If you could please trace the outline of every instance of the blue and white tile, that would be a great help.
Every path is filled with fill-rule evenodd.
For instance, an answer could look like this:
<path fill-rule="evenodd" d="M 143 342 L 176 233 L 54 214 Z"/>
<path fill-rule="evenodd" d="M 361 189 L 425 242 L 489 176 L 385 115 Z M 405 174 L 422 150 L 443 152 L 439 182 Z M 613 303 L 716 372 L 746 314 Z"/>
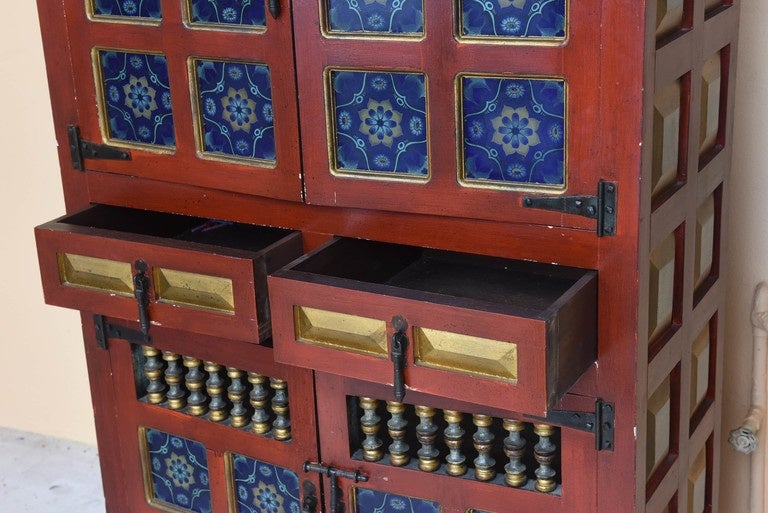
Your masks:
<path fill-rule="evenodd" d="M 407 35 L 422 34 L 424 25 L 423 0 L 325 0 L 330 30 L 335 32 Z"/>
<path fill-rule="evenodd" d="M 274 118 L 270 73 L 267 65 L 252 63 L 199 60 L 195 62 L 198 97 L 199 124 L 202 130 L 203 152 L 240 158 L 276 161 Z"/>
<path fill-rule="evenodd" d="M 161 0 L 92 0 L 92 8 L 94 16 L 116 16 L 130 18 L 147 18 L 153 20 L 158 20 L 162 18 Z"/>
<path fill-rule="evenodd" d="M 296 473 L 289 470 L 240 455 L 233 454 L 231 462 L 232 468 L 232 484 L 236 501 L 237 513 L 300 513 L 299 479 Z"/>
<path fill-rule="evenodd" d="M 151 499 L 156 501 L 197 513 L 211 513 L 211 501 L 209 485 L 209 477 L 206 450 L 201 443 L 152 429 L 146 429 L 147 454 L 151 472 Z"/>
<path fill-rule="evenodd" d="M 440 507 L 438 503 L 432 501 L 404 496 L 372 490 L 358 488 L 355 489 L 357 509 L 355 513 L 439 513 Z"/>
<path fill-rule="evenodd" d="M 462 35 L 466 36 L 481 37 L 542 38 L 563 38 L 565 34 L 566 22 L 566 0 L 461 0 L 462 28 Z"/>
<path fill-rule="evenodd" d="M 237 27 L 266 27 L 266 17 L 265 0 L 187 0 L 189 4 L 190 19 L 191 23 L 222 25 L 231 25 Z"/>
<path fill-rule="evenodd" d="M 464 179 L 471 182 L 532 186 L 563 186 L 566 180 L 565 157 L 566 128 L 565 111 L 565 81 L 552 79 L 509 78 L 466 76 L 460 78 L 462 94 Z"/>
<path fill-rule="evenodd" d="M 426 91 L 426 79 L 423 74 L 415 73 L 344 71 L 333 71 L 331 77 L 334 111 L 332 125 L 335 132 L 335 164 L 338 172 L 359 172 L 417 178 L 425 178 L 428 174 Z"/>
<path fill-rule="evenodd" d="M 102 50 L 98 54 L 102 82 L 104 103 L 102 107 L 107 126 L 109 138 L 122 141 L 167 147 L 174 147 L 175 141 L 171 95 L 166 57 L 158 54 L 146 54 L 107 50 Z"/>

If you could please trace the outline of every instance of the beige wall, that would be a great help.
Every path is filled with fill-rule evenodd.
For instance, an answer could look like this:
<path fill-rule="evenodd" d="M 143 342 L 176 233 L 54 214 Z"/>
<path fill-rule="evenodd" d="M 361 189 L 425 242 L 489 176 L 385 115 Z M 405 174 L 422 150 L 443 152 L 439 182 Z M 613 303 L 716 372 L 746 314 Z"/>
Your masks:
<path fill-rule="evenodd" d="M 64 210 L 50 107 L 35 1 L 14 2 L 13 16 L 4 16 L 0 22 L 0 68 L 4 77 L 0 81 L 0 100 L 4 114 L 0 120 L 0 149 L 2 173 L 2 205 L 3 235 L 0 240 L 0 379 L 3 384 L 0 396 L 0 426 L 32 431 L 95 444 L 95 436 L 78 314 L 73 311 L 46 306 L 43 302 L 32 227 L 63 214 Z"/>
<path fill-rule="evenodd" d="M 44 306 L 39 283 L 32 227 L 64 213 L 38 25 L 33 1 L 17 2 L 13 19 L 5 17 L 2 22 L 0 56 L 5 79 L 0 80 L 0 97 L 5 115 L 0 126 L 0 147 L 3 157 L 2 218 L 6 229 L 1 243 L 0 296 L 0 361 L 3 367 L 0 379 L 5 386 L 0 394 L 0 425 L 58 436 L 93 444 L 95 439 L 78 317 L 74 311 Z M 736 158 L 731 191 L 729 271 L 725 377 L 724 433 L 739 424 L 748 406 L 751 370 L 749 311 L 752 291 L 757 281 L 768 278 L 768 210 L 765 199 L 768 188 L 768 160 L 761 152 L 768 142 L 768 34 L 762 21 L 768 19 L 768 6 L 764 0 L 745 0 L 742 5 L 742 37 L 738 66 L 735 147 Z M 732 513 L 747 511 L 740 499 L 745 493 L 747 458 L 723 447 L 723 512 Z"/>

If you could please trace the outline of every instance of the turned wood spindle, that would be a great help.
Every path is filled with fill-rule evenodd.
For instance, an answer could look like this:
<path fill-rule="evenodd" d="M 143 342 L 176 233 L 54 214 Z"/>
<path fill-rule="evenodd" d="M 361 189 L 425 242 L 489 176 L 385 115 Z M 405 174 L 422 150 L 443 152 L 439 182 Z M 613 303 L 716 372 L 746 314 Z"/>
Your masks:
<path fill-rule="evenodd" d="M 478 457 L 474 459 L 475 473 L 475 479 L 479 481 L 490 481 L 496 476 L 495 465 L 495 459 L 490 455 L 495 437 L 489 428 L 492 424 L 493 420 L 491 416 L 477 414 L 473 416 L 473 422 L 477 429 L 473 436 L 473 444 L 478 453 Z"/>
<path fill-rule="evenodd" d="M 463 418 L 463 413 L 453 410 L 443 410 L 444 420 L 448 423 L 448 427 L 444 431 L 444 441 L 450 453 L 446 456 L 446 471 L 449 475 L 456 476 L 464 475 L 467 471 L 466 458 L 461 450 L 465 433 L 460 424 Z"/>
<path fill-rule="evenodd" d="M 554 427 L 544 424 L 534 424 L 534 433 L 539 436 L 539 440 L 534 449 L 534 456 L 539 466 L 535 471 L 536 479 L 535 489 L 540 492 L 545 493 L 549 493 L 555 490 L 556 486 L 555 477 L 556 473 L 552 465 L 554 461 L 556 450 L 556 446 L 551 442 L 551 437 L 554 433 Z"/>
<path fill-rule="evenodd" d="M 435 409 L 424 406 L 416 406 L 415 409 L 420 421 L 416 428 L 417 438 L 421 446 L 417 453 L 419 458 L 419 469 L 426 472 L 432 472 L 438 469 L 440 464 L 439 458 L 439 452 L 435 447 L 436 434 L 439 428 L 432 422 L 435 415 Z"/>
<path fill-rule="evenodd" d="M 165 372 L 165 380 L 169 388 L 167 394 L 168 407 L 175 410 L 183 409 L 186 405 L 186 391 L 182 385 L 183 375 L 183 368 L 180 364 L 181 356 L 170 351 L 164 351 L 162 358 L 166 361 L 167 365 Z"/>
<path fill-rule="evenodd" d="M 360 397 L 359 402 L 360 406 L 363 410 L 363 415 L 360 421 L 362 432 L 366 435 L 362 443 L 363 457 L 366 461 L 374 462 L 383 459 L 383 452 L 381 448 L 383 444 L 382 440 L 377 436 L 381 426 L 381 418 L 375 413 L 379 402 L 375 399 L 366 397 Z"/>
<path fill-rule="evenodd" d="M 508 437 L 504 439 L 504 449 L 505 455 L 509 458 L 509 462 L 505 466 L 505 481 L 508 486 L 513 487 L 523 487 L 527 482 L 526 467 L 522 462 L 525 454 L 526 440 L 522 436 L 522 431 L 526 428 L 523 422 L 510 419 L 503 419 L 503 428 L 509 433 Z"/>
<path fill-rule="evenodd" d="M 276 392 L 272 400 L 272 409 L 275 415 L 275 419 L 273 423 L 273 433 L 276 440 L 286 441 L 291 439 L 291 426 L 289 412 L 289 402 L 286 381 L 275 378 L 270 378 L 270 387 Z"/>
<path fill-rule="evenodd" d="M 206 382 L 206 389 L 207 393 L 210 398 L 209 409 L 209 420 L 216 422 L 220 422 L 224 420 L 228 417 L 227 409 L 227 404 L 223 396 L 223 391 L 224 381 L 220 375 L 221 365 L 207 360 L 204 364 L 204 368 L 208 375 L 208 379 Z"/>
<path fill-rule="evenodd" d="M 227 367 L 227 375 L 230 379 L 230 385 L 227 390 L 227 395 L 232 405 L 230 412 L 231 423 L 232 427 L 241 428 L 247 425 L 249 421 L 248 413 L 244 405 L 246 388 L 242 382 L 242 378 L 244 372 L 233 367 Z"/>
<path fill-rule="evenodd" d="M 152 404 L 161 404 L 167 399 L 165 394 L 166 386 L 163 377 L 163 361 L 160 357 L 160 351 L 150 346 L 142 346 L 142 352 L 146 360 L 144 367 L 144 373 L 149 381 L 146 390 L 148 402 Z"/>
<path fill-rule="evenodd" d="M 391 417 L 387 423 L 388 431 L 393 441 L 388 448 L 390 456 L 390 461 L 393 466 L 404 466 L 411 460 L 408 452 L 410 448 L 406 441 L 406 435 L 407 421 L 404 416 L 405 406 L 403 403 L 392 401 L 387 401 L 387 410 Z"/>
<path fill-rule="evenodd" d="M 203 416 L 207 411 L 207 398 L 203 391 L 205 376 L 200 367 L 202 362 L 194 357 L 184 356 L 183 361 L 184 366 L 188 369 L 185 379 L 186 388 L 190 392 L 187 400 L 188 410 L 189 414 L 196 416 Z"/>
<path fill-rule="evenodd" d="M 270 414 L 267 409 L 269 396 L 269 391 L 265 384 L 269 378 L 258 373 L 248 372 L 248 382 L 253 386 L 249 396 L 250 403 L 254 410 L 251 420 L 252 421 L 251 430 L 257 434 L 263 435 L 269 432 L 271 428 L 270 423 Z"/>

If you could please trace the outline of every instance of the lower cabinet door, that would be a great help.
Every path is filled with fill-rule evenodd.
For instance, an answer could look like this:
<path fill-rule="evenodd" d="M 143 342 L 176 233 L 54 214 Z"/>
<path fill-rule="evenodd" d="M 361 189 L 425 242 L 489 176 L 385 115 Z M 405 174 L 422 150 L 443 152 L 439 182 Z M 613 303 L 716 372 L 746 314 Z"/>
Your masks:
<path fill-rule="evenodd" d="M 271 349 L 244 342 L 220 339 L 160 328 L 154 334 L 152 346 L 117 338 L 108 339 L 108 349 L 92 349 L 110 352 L 111 384 L 115 389 L 114 420 L 117 440 L 99 440 L 101 446 L 108 444 L 120 454 L 120 477 L 110 476 L 105 482 L 118 480 L 120 489 L 106 489 L 108 504 L 124 502 L 128 512 L 165 511 L 187 513 L 298 513 L 321 500 L 320 476 L 303 472 L 303 463 L 318 458 L 312 372 L 273 363 Z M 130 325 L 126 324 L 123 336 L 130 338 Z"/>
<path fill-rule="evenodd" d="M 351 513 L 576 513 L 596 511 L 596 453 L 594 435 L 513 416 L 503 411 L 419 393 L 410 394 L 406 403 L 387 400 L 387 387 L 320 372 L 316 378 L 321 455 L 327 466 L 333 466 L 338 488 L 334 494 L 332 477 L 323 476 L 326 512 L 344 511 Z"/>

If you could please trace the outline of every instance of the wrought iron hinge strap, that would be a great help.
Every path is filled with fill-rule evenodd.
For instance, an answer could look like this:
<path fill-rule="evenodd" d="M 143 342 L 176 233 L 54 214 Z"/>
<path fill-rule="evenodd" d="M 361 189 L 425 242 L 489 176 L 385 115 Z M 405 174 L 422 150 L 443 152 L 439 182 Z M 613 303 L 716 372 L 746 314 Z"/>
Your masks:
<path fill-rule="evenodd" d="M 94 327 L 98 346 L 103 349 L 108 349 L 108 339 L 120 339 L 145 345 L 151 345 L 151 336 L 145 335 L 142 331 L 115 325 L 108 323 L 103 315 L 97 314 L 94 317 Z"/>
<path fill-rule="evenodd" d="M 616 232 L 617 206 L 617 183 L 600 180 L 598 184 L 597 196 L 563 196 L 555 197 L 527 196 L 523 198 L 523 207 L 560 212 L 584 217 L 597 220 L 597 233 L 598 237 L 609 236 L 614 236 Z"/>
<path fill-rule="evenodd" d="M 587 432 L 594 433 L 596 438 L 596 450 L 600 451 L 603 450 L 613 451 L 614 447 L 614 405 L 599 399 L 595 402 L 595 413 L 590 412 L 555 410 L 550 410 L 545 418 L 529 416 L 529 418 L 540 420 L 556 425 Z"/>
<path fill-rule="evenodd" d="M 111 160 L 130 160 L 131 156 L 130 152 L 120 148 L 103 144 L 99 144 L 88 141 L 81 138 L 79 127 L 71 124 L 68 128 L 68 135 L 72 165 L 76 170 L 85 171 L 84 159 Z"/>

